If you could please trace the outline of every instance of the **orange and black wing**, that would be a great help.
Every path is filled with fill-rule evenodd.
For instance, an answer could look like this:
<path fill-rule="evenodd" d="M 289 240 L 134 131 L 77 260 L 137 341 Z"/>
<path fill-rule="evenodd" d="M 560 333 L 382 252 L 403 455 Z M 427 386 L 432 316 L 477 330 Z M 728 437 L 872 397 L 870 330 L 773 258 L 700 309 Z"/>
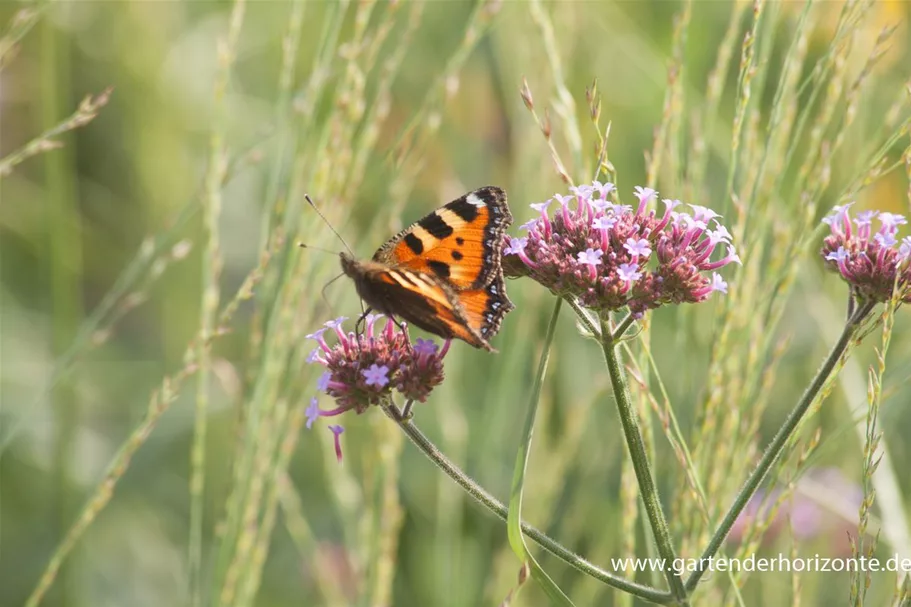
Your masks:
<path fill-rule="evenodd" d="M 505 282 L 501 273 L 489 284 L 481 289 L 461 291 L 456 294 L 469 326 L 476 330 L 486 340 L 494 336 L 498 332 L 504 316 L 515 307 L 506 295 Z"/>
<path fill-rule="evenodd" d="M 441 337 L 461 339 L 475 347 L 492 350 L 482 333 L 483 323 L 472 322 L 477 315 L 470 318 L 466 310 L 460 302 L 460 294 L 455 292 L 444 283 L 433 275 L 392 268 L 366 270 L 361 283 L 363 287 L 361 295 L 370 306 L 385 313 L 397 316 L 411 324 Z"/>
<path fill-rule="evenodd" d="M 513 220 L 507 204 L 505 192 L 498 187 L 488 186 L 469 193 L 439 208 L 388 241 L 373 257 L 374 261 L 424 274 L 434 275 L 456 291 L 479 290 L 491 283 L 495 276 L 500 275 L 501 252 L 505 231 Z"/>

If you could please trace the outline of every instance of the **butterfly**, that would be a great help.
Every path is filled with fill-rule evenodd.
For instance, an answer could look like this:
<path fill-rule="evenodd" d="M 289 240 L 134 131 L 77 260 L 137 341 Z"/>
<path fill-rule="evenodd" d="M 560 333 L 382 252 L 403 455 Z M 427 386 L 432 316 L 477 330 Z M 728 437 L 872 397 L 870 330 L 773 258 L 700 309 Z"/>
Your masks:
<path fill-rule="evenodd" d="M 344 252 L 340 254 L 342 270 L 354 281 L 357 292 L 370 309 L 401 318 L 429 332 L 445 338 L 458 338 L 477 348 L 495 351 L 487 341 L 497 333 L 504 317 L 514 306 L 507 297 L 501 264 L 501 253 L 506 230 L 512 221 L 504 190 L 488 185 L 468 193 L 434 211 L 392 238 L 376 251 L 371 261 L 359 261 Z"/>

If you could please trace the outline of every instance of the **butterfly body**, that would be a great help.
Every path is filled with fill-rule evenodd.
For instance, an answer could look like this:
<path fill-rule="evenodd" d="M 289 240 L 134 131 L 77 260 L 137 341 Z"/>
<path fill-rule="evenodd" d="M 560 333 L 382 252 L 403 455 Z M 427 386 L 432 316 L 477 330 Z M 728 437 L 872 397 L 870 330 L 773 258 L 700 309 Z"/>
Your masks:
<path fill-rule="evenodd" d="M 512 220 L 503 190 L 490 186 L 469 193 L 443 206 L 393 237 L 376 252 L 371 261 L 361 262 L 347 254 L 341 253 L 341 265 L 344 273 L 353 279 L 358 293 L 370 308 L 392 316 L 397 316 L 418 327 L 445 338 L 460 338 L 475 347 L 493 350 L 488 341 L 498 330 L 505 314 L 514 308 L 506 294 L 501 265 L 501 253 L 505 232 Z"/>

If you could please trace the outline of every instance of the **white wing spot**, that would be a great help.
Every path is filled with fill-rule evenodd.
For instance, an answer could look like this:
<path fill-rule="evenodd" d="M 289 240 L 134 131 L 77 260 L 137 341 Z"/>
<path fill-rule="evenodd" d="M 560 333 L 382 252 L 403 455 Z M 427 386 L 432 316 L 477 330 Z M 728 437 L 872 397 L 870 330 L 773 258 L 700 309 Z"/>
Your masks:
<path fill-rule="evenodd" d="M 472 193 L 466 196 L 466 202 L 476 207 L 485 207 L 486 203 L 476 195 Z"/>

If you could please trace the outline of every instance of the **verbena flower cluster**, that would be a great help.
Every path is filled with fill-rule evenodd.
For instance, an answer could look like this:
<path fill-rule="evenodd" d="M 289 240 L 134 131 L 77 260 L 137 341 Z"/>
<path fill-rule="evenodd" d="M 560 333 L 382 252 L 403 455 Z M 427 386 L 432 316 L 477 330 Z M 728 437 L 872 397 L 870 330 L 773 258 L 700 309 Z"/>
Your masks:
<path fill-rule="evenodd" d="M 308 411 L 308 429 L 318 417 L 334 416 L 352 409 L 361 414 L 371 405 L 377 405 L 387 400 L 395 389 L 407 399 L 424 402 L 432 390 L 444 380 L 443 361 L 451 343 L 447 340 L 441 348 L 431 340 L 419 339 L 412 343 L 406 329 L 387 317 L 384 328 L 377 330 L 376 325 L 382 315 L 368 314 L 363 334 L 347 333 L 342 328 L 345 317 L 329 321 L 326 325 L 306 338 L 316 340 L 318 345 L 307 358 L 307 363 L 317 363 L 328 367 L 317 382 L 317 389 L 334 398 L 338 407 L 328 411 L 320 410 L 314 396 Z M 337 344 L 330 346 L 324 334 L 332 329 L 337 337 Z"/>
<path fill-rule="evenodd" d="M 849 207 L 855 203 L 834 207 L 832 212 L 822 220 L 831 228 L 831 234 L 825 238 L 821 253 L 829 270 L 836 272 L 850 285 L 861 300 L 884 302 L 892 298 L 893 286 L 897 289 L 902 302 L 911 302 L 911 236 L 905 236 L 899 243 L 897 236 L 899 226 L 907 224 L 906 217 L 888 212 L 868 211 L 859 212 L 856 218 L 850 218 Z M 879 221 L 880 227 L 874 234 L 872 223 L 874 219 Z"/>
<path fill-rule="evenodd" d="M 367 314 L 364 332 L 360 335 L 342 330 L 342 325 L 346 318 L 342 317 L 326 322 L 324 327 L 305 337 L 316 340 L 318 346 L 307 356 L 307 362 L 321 364 L 327 368 L 317 382 L 317 389 L 334 398 L 337 406 L 330 410 L 321 410 L 317 396 L 312 398 L 306 412 L 308 430 L 319 417 L 332 417 L 353 409 L 360 414 L 370 406 L 387 402 L 395 389 L 409 400 L 424 402 L 432 390 L 444 380 L 443 360 L 451 345 L 447 339 L 441 349 L 434 341 L 419 338 L 412 343 L 405 327 L 401 327 L 388 317 L 383 329 L 377 330 L 376 323 L 383 315 Z M 340 425 L 328 426 L 335 436 L 336 456 L 341 460 L 340 434 L 345 430 Z M 331 329 L 337 337 L 337 344 L 330 346 L 324 334 Z"/>
<path fill-rule="evenodd" d="M 727 284 L 715 270 L 733 262 L 740 263 L 729 232 L 719 221 L 720 216 L 706 207 L 691 204 L 692 214 L 674 210 L 682 204 L 679 200 L 663 199 L 665 210 L 661 215 L 647 207 L 658 192 L 650 188 L 636 187 L 637 209 L 608 200 L 615 186 L 595 180 L 592 184 L 572 187 L 570 195 L 557 194 L 547 201 L 530 205 L 541 215 L 520 227 L 529 235 L 510 239 L 504 250 L 504 265 L 508 274 L 529 276 L 558 295 L 574 295 L 583 306 L 604 312 L 627 307 L 636 316 L 665 304 L 694 303 L 703 301 L 716 291 L 727 293 Z M 713 262 L 711 257 L 718 247 L 726 253 Z M 551 216 L 548 207 L 555 201 L 559 206 Z"/>

